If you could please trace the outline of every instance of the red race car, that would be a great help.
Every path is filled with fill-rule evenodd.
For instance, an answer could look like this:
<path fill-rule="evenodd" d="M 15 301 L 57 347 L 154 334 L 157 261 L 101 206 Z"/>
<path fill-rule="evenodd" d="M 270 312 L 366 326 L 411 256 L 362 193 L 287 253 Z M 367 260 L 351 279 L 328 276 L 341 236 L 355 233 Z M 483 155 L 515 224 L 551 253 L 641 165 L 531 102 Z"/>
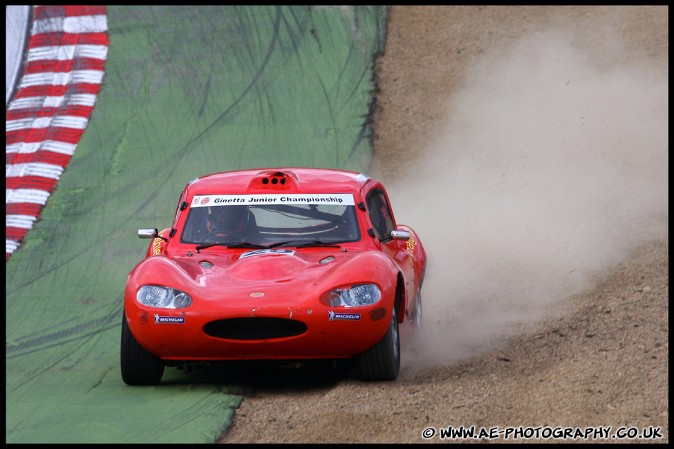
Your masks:
<path fill-rule="evenodd" d="M 422 326 L 421 290 L 427 257 L 419 238 L 410 227 L 396 223 L 385 186 L 361 173 L 339 170 L 304 168 L 276 168 L 232 171 L 200 177 L 188 183 L 180 195 L 172 225 L 165 230 L 139 229 L 138 237 L 151 239 L 145 258 L 128 275 L 125 292 L 121 339 L 121 374 L 126 385 L 154 385 L 160 383 L 165 367 L 207 362 L 240 360 L 299 361 L 348 359 L 354 362 L 359 378 L 372 381 L 396 380 L 400 365 L 399 324 Z"/>

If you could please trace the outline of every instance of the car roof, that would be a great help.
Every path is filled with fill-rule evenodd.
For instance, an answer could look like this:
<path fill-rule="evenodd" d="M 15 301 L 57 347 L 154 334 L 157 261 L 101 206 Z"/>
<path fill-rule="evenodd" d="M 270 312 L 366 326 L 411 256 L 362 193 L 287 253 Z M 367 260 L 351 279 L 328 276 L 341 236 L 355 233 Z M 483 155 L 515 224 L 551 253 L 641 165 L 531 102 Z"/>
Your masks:
<path fill-rule="evenodd" d="M 320 168 L 282 167 L 280 168 L 264 168 L 240 170 L 217 173 L 203 176 L 195 179 L 188 184 L 189 195 L 210 194 L 280 193 L 354 192 L 358 192 L 364 184 L 371 179 L 366 175 L 354 171 Z"/>

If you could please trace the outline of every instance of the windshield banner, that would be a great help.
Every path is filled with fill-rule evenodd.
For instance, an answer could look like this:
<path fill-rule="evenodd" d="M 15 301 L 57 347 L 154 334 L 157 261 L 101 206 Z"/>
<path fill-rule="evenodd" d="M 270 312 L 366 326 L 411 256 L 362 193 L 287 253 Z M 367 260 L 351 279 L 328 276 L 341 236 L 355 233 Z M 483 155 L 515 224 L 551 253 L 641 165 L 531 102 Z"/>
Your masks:
<path fill-rule="evenodd" d="M 297 204 L 320 205 L 341 205 L 348 206 L 355 205 L 354 199 L 352 194 L 257 194 L 253 195 L 195 195 L 192 201 L 192 207 L 200 207 L 230 205 L 277 204 Z"/>

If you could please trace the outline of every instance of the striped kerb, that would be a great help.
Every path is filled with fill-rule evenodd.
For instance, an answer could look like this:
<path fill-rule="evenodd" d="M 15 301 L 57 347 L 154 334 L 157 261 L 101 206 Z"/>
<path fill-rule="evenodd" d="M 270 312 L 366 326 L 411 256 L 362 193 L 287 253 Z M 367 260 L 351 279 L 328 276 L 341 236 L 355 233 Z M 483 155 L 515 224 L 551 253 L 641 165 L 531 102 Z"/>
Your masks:
<path fill-rule="evenodd" d="M 92 112 L 102 83 L 108 46 L 106 6 L 64 6 L 46 5 L 32 7 L 32 25 L 23 67 L 23 73 L 14 96 L 7 107 L 6 116 L 6 261 L 19 246 L 37 219 L 74 153 Z"/>

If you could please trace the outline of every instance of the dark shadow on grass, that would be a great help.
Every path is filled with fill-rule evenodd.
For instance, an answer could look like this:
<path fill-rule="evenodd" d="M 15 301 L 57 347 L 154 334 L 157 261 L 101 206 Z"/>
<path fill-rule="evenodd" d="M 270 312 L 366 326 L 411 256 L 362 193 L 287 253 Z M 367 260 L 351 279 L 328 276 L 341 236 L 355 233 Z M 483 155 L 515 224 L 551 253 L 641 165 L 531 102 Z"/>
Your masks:
<path fill-rule="evenodd" d="M 330 360 L 328 361 L 233 361 L 201 363 L 175 367 L 166 367 L 164 377 L 161 383 L 165 385 L 178 384 L 208 384 L 224 386 L 233 394 L 249 395 L 256 391 L 304 391 L 335 387 L 340 381 L 352 378 L 354 374 L 353 364 L 351 360 Z"/>

